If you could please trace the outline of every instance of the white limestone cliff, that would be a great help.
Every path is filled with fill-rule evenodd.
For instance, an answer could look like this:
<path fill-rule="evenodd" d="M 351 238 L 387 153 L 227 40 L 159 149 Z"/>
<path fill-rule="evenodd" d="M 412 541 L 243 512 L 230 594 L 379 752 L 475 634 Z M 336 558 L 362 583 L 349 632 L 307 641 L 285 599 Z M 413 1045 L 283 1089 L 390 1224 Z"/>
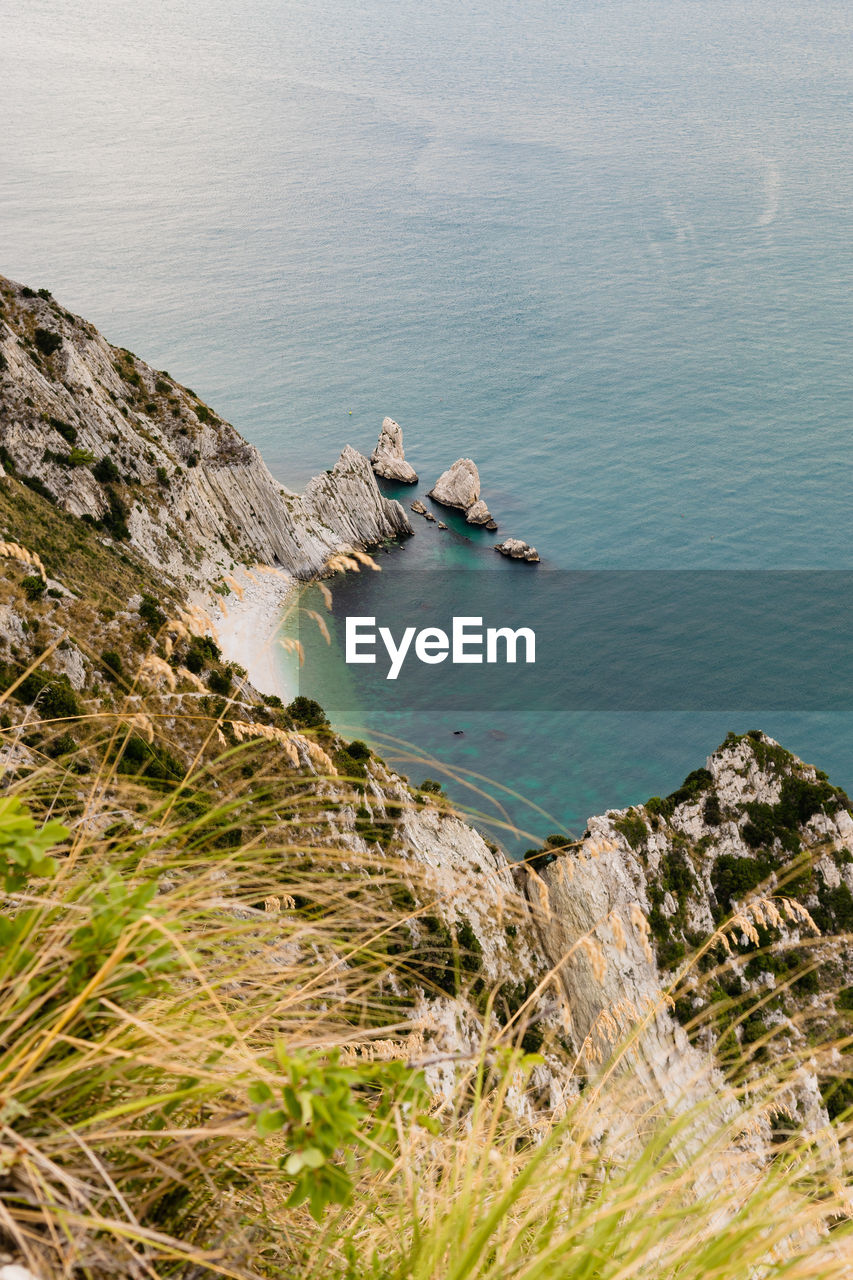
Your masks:
<path fill-rule="evenodd" d="M 112 346 L 93 327 L 53 302 L 0 277 L 0 445 L 5 469 L 47 491 L 61 509 L 116 531 L 123 520 L 130 543 L 153 565 L 180 584 L 207 584 L 237 563 L 263 562 L 304 578 L 318 573 L 335 551 L 371 545 L 412 530 L 401 504 L 382 497 L 367 459 L 347 445 L 332 470 L 314 479 L 300 496 L 274 480 L 258 451 L 193 393 L 124 350 Z"/>

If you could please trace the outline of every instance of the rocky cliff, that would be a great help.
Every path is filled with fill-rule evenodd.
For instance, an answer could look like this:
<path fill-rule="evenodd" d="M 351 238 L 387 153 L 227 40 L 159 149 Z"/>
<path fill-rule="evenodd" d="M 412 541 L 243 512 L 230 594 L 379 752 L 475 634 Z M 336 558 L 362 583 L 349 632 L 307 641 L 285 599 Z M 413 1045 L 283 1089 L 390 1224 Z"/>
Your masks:
<path fill-rule="evenodd" d="M 334 552 L 374 544 L 412 530 L 400 504 L 382 498 L 367 460 L 347 446 L 331 471 L 315 479 L 300 497 L 274 480 L 256 449 L 191 391 L 124 350 L 112 346 L 93 326 L 62 308 L 46 290 L 36 292 L 0 276 L 0 464 L 64 510 L 137 549 L 147 561 L 178 582 L 204 584 L 240 562 L 262 561 L 304 578 L 318 572 Z"/>
<path fill-rule="evenodd" d="M 414 790 L 372 756 L 354 796 L 333 781 L 322 784 L 330 803 L 323 838 L 377 853 L 412 872 L 396 903 L 406 919 L 393 933 L 406 980 L 390 970 L 387 982 L 419 1036 L 435 1046 L 435 1087 L 449 1096 L 454 1060 L 474 1053 L 488 1023 L 544 1056 L 534 1073 L 536 1105 L 558 1109 L 628 1033 L 636 1035 L 635 1071 L 648 1091 L 685 1102 L 715 1095 L 727 1044 L 735 1042 L 760 1056 L 772 1035 L 804 1059 L 790 1112 L 814 1129 L 825 1119 L 820 1091 L 832 1111 L 847 1099 L 811 1046 L 846 1028 L 853 976 L 847 943 L 827 938 L 853 928 L 853 818 L 847 796 L 761 732 L 730 737 L 672 796 L 592 818 L 580 843 L 553 839 L 517 867 L 442 802 Z M 0 486 L 6 535 L 44 558 L 48 577 L 28 589 L 10 577 L 0 598 L 0 668 L 8 688 L 44 648 L 47 678 L 15 685 L 24 723 L 35 723 L 51 680 L 72 718 L 112 700 L 105 687 L 142 662 L 169 701 L 159 713 L 167 724 L 182 699 L 229 694 L 233 673 L 223 668 L 216 650 L 165 625 L 181 608 L 184 589 L 246 560 L 260 560 L 304 576 L 318 571 L 342 547 L 374 543 L 409 528 L 400 506 L 381 499 L 367 460 L 350 449 L 300 497 L 280 488 L 254 449 L 188 389 L 106 342 L 93 328 L 46 297 L 3 280 L 0 325 L 0 455 L 11 480 Z M 284 752 L 281 764 L 318 772 L 307 748 L 292 742 L 293 719 L 245 686 L 224 724 L 237 741 L 253 735 Z M 108 583 L 125 609 L 93 607 L 94 589 Z M 6 766 L 26 766 L 28 746 L 23 736 L 7 748 Z M 703 958 L 680 975 L 686 956 L 698 950 Z"/>

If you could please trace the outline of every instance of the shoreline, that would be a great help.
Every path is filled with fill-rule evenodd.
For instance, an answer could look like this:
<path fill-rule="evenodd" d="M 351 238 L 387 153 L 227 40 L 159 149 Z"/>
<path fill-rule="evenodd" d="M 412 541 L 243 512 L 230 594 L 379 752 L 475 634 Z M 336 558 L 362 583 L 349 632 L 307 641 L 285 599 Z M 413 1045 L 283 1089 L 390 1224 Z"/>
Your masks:
<path fill-rule="evenodd" d="M 281 664 L 276 660 L 287 603 L 294 595 L 298 580 L 284 571 L 265 565 L 256 565 L 250 569 L 240 566 L 224 577 L 230 591 L 226 598 L 211 592 L 205 598 L 205 606 L 210 616 L 216 641 L 225 660 L 245 668 L 250 683 L 262 694 L 276 694 L 286 704 L 295 694 L 285 679 Z"/>

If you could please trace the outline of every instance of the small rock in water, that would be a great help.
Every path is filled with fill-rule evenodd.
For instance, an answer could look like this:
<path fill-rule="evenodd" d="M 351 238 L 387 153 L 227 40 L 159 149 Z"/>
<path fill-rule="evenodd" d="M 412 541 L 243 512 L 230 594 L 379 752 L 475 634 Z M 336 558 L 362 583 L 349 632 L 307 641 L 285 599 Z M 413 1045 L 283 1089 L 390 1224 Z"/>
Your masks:
<path fill-rule="evenodd" d="M 491 528 L 497 528 L 485 502 L 480 497 L 480 482 L 478 470 L 472 459 L 460 458 L 446 471 L 440 476 L 429 495 L 439 504 L 465 510 L 466 522 Z"/>
<path fill-rule="evenodd" d="M 429 496 L 443 505 L 459 508 L 466 511 L 478 501 L 480 493 L 480 483 L 477 467 L 471 459 L 461 458 L 439 477 Z"/>
<path fill-rule="evenodd" d="M 490 531 L 496 531 L 498 528 L 498 526 L 494 519 L 490 519 L 485 525 L 485 528 Z"/>
<path fill-rule="evenodd" d="M 464 734 L 464 730 L 458 729 L 454 731 L 453 730 L 454 736 L 463 736 Z"/>
<path fill-rule="evenodd" d="M 427 521 L 436 523 L 436 517 L 429 511 L 425 509 L 424 517 Z"/>
<path fill-rule="evenodd" d="M 438 520 L 437 525 L 438 529 L 445 530 L 449 527 L 443 522 Z"/>
<path fill-rule="evenodd" d="M 403 443 L 403 434 L 399 424 L 389 417 L 384 417 L 377 444 L 369 459 L 375 473 L 383 478 L 404 483 L 416 483 L 418 479 L 417 474 L 409 463 L 405 461 Z"/>
<path fill-rule="evenodd" d="M 415 499 L 410 505 L 410 509 L 417 514 L 423 515 L 427 515 L 427 509 L 421 500 Z"/>
<path fill-rule="evenodd" d="M 506 538 L 502 544 L 495 544 L 495 550 L 507 557 L 532 563 L 538 563 L 540 558 L 535 548 L 520 539 Z"/>
<path fill-rule="evenodd" d="M 466 510 L 466 521 L 472 524 L 488 526 L 490 523 L 497 527 L 493 520 L 486 504 L 481 498 Z"/>

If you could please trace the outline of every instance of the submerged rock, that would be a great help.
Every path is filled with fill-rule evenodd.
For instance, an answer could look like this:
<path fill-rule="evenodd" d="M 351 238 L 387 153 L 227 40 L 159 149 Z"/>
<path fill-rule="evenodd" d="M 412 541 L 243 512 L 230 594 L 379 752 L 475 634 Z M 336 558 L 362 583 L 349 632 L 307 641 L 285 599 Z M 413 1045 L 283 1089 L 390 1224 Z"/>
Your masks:
<path fill-rule="evenodd" d="M 502 544 L 495 544 L 495 550 L 509 558 L 526 561 L 532 563 L 538 563 L 540 558 L 535 548 L 520 539 L 506 538 Z"/>
<path fill-rule="evenodd" d="M 439 477 L 429 496 L 441 504 L 467 511 L 478 502 L 480 495 L 480 481 L 476 465 L 471 459 L 460 458 Z"/>
<path fill-rule="evenodd" d="M 377 444 L 369 459 L 375 473 L 383 478 L 403 483 L 417 483 L 418 477 L 412 466 L 405 460 L 402 429 L 396 421 L 386 416 L 383 420 Z"/>

